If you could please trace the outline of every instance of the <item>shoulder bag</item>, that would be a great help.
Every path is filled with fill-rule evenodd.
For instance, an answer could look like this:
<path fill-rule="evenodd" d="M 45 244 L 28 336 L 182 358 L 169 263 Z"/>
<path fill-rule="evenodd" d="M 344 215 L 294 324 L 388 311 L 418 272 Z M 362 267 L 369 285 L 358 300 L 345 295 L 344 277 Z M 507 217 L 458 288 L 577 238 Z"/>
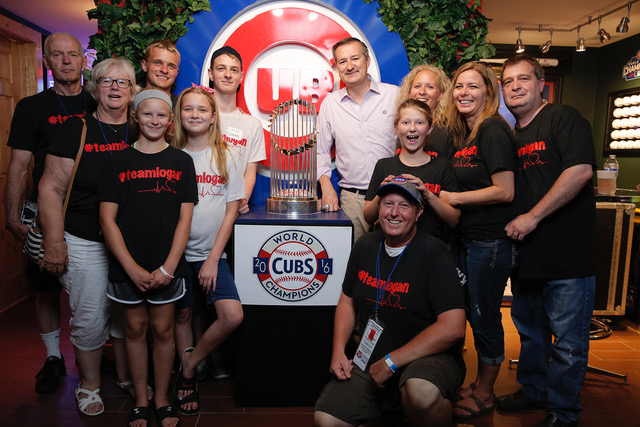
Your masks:
<path fill-rule="evenodd" d="M 39 265 L 40 265 L 44 255 L 44 240 L 42 230 L 38 223 L 38 218 L 36 217 L 29 226 L 29 230 L 25 240 L 23 251 L 28 256 L 29 260 L 34 262 Z M 83 117 L 83 127 L 80 146 L 76 156 L 74 166 L 70 178 L 63 206 L 63 221 L 64 221 L 73 183 L 82 153 L 86 138 L 87 126 L 85 119 Z"/>

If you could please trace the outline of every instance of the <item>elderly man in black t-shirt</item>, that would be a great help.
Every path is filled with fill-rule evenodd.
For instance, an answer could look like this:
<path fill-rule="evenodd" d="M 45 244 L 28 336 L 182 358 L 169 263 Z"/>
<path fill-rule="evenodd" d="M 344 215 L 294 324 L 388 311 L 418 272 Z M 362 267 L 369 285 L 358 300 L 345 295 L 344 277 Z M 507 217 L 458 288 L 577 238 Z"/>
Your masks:
<path fill-rule="evenodd" d="M 55 33 L 45 39 L 43 59 L 46 67 L 52 72 L 54 83 L 52 88 L 21 100 L 16 106 L 7 145 L 11 148 L 11 158 L 7 174 L 5 203 L 6 227 L 18 241 L 24 242 L 29 227 L 23 223 L 33 218 L 38 185 L 44 169 L 44 161 L 50 139 L 55 130 L 71 116 L 83 117 L 95 108 L 95 100 L 82 89 L 81 73 L 87 64 L 83 49 L 76 37 L 65 33 Z M 30 289 L 36 296 L 36 318 L 47 353 L 47 358 L 44 366 L 37 375 L 35 389 L 37 393 L 50 393 L 55 391 L 66 372 L 64 360 L 59 348 L 60 326 L 60 296 L 61 286 L 57 277 L 40 271 L 35 264 L 29 262 L 26 273 Z M 28 181 L 29 167 L 33 156 L 33 190 L 28 194 Z"/>
<path fill-rule="evenodd" d="M 516 118 L 515 136 L 518 153 L 518 169 L 516 173 L 516 198 L 521 214 L 505 227 L 508 236 L 521 242 L 518 275 L 512 283 L 513 295 L 511 314 L 522 340 L 517 377 L 523 388 L 497 400 L 497 407 L 504 411 L 516 411 L 535 406 L 545 407 L 550 414 L 537 426 L 575 426 L 582 409 L 578 399 L 586 371 L 589 345 L 590 320 L 592 315 L 595 285 L 596 223 L 594 190 L 591 183 L 595 161 L 595 156 L 590 124 L 577 110 L 568 106 L 547 104 L 540 95 L 544 86 L 544 71 L 536 60 L 523 54 L 505 61 L 501 77 L 506 105 Z"/>
<path fill-rule="evenodd" d="M 465 329 L 465 319 L 463 293 L 452 258 L 442 242 L 417 229 L 417 220 L 423 210 L 421 195 L 415 186 L 402 177 L 395 177 L 392 182 L 376 190 L 380 197 L 379 216 L 380 231 L 365 234 L 353 247 L 344 280 L 342 293 L 336 310 L 331 371 L 335 376 L 325 388 L 316 404 L 314 418 L 318 426 L 342 426 L 357 425 L 387 417 L 401 407 L 412 425 L 451 425 L 452 407 L 449 399 L 453 397 L 464 379 L 465 370 L 460 351 Z M 345 353 L 347 344 L 357 323 L 363 337 L 352 361 Z"/>

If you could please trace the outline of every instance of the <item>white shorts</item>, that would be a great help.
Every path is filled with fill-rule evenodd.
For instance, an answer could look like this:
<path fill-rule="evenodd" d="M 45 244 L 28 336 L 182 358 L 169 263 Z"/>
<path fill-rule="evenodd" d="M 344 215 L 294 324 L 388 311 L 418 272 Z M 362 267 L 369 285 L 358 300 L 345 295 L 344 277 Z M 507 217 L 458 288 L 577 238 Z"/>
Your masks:
<path fill-rule="evenodd" d="M 104 243 L 86 240 L 65 232 L 69 261 L 68 269 L 60 279 L 69 297 L 69 303 L 71 310 L 71 340 L 75 347 L 84 351 L 92 351 L 101 348 L 106 342 L 110 334 L 117 338 L 124 338 L 124 331 L 121 327 L 110 330 L 110 316 L 112 304 L 106 293 L 108 282 L 108 249 Z"/>

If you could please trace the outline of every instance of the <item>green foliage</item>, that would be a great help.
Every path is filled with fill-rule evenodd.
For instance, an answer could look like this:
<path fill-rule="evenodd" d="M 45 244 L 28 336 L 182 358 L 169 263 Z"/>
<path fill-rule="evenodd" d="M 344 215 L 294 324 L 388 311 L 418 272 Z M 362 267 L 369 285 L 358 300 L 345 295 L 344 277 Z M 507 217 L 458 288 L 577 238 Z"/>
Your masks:
<path fill-rule="evenodd" d="M 146 46 L 153 41 L 163 39 L 176 43 L 178 39 L 186 34 L 188 30 L 184 24 L 193 22 L 192 16 L 198 12 L 211 10 L 209 0 L 123 0 L 119 2 L 115 0 L 93 0 L 97 7 L 87 11 L 89 19 L 98 19 L 99 31 L 90 38 L 89 47 L 97 50 L 97 61 L 113 56 L 124 56 L 131 60 L 136 70 L 137 79 L 142 75 L 141 64 Z"/>
<path fill-rule="evenodd" d="M 424 63 L 432 64 L 441 67 L 450 77 L 460 65 L 467 62 L 489 57 L 495 54 L 495 48 L 486 42 L 489 20 L 478 11 L 477 0 L 377 0 L 379 7 L 378 11 L 384 23 L 390 31 L 396 31 L 402 38 L 411 67 Z M 369 5 L 374 0 L 362 0 Z"/>
<path fill-rule="evenodd" d="M 492 56 L 495 52 L 494 47 L 486 43 L 488 19 L 478 11 L 474 0 L 377 0 L 381 18 L 390 31 L 396 31 L 402 39 L 412 67 L 421 63 L 430 63 L 441 67 L 450 76 L 462 63 Z M 124 56 L 130 59 L 136 69 L 136 74 L 141 77 L 140 64 L 147 44 L 157 39 L 167 39 L 174 43 L 188 31 L 184 24 L 193 22 L 192 14 L 211 10 L 209 0 L 121 0 L 94 0 L 96 8 L 87 11 L 89 19 L 98 19 L 99 32 L 90 37 L 89 47 L 96 50 L 98 60 L 113 56 Z M 369 5 L 374 0 L 362 0 Z"/>

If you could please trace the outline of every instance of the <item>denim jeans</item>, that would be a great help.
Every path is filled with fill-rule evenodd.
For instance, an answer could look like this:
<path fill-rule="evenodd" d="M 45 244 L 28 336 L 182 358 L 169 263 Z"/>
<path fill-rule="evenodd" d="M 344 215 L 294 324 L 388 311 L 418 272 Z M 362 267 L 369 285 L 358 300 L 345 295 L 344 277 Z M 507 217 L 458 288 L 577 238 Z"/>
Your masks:
<path fill-rule="evenodd" d="M 585 278 L 548 281 L 536 280 L 516 280 L 512 283 L 513 295 L 511 310 L 512 318 L 521 338 L 521 349 L 517 371 L 517 378 L 525 393 L 531 398 L 546 402 L 547 410 L 564 422 L 572 422 L 578 420 L 582 408 L 578 399 L 583 383 L 588 362 L 590 323 L 593 311 L 595 284 L 595 276 L 590 276 Z"/>
<path fill-rule="evenodd" d="M 500 365 L 504 360 L 504 332 L 502 324 L 502 315 L 500 309 L 506 283 L 517 263 L 517 253 L 516 248 L 512 241 L 506 239 L 486 240 L 477 240 L 463 239 L 458 266 L 466 274 L 468 282 L 468 293 L 467 316 L 473 331 L 475 347 L 477 351 L 479 360 L 483 363 L 495 366 Z"/>

